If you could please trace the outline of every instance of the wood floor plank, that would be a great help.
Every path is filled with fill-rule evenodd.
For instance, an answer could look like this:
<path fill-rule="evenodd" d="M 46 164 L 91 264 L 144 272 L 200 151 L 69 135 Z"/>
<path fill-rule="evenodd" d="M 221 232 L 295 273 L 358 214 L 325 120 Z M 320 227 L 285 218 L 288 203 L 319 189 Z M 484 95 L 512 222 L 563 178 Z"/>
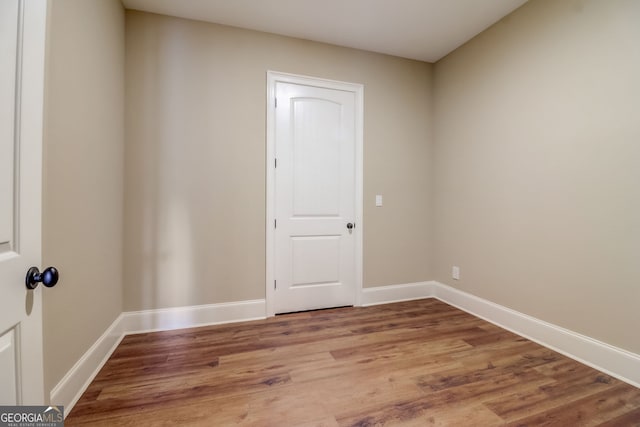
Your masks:
<path fill-rule="evenodd" d="M 132 411 L 125 417 L 116 412 L 105 412 L 93 417 L 85 415 L 79 415 L 73 425 L 122 425 L 142 426 L 147 425 L 169 425 L 218 426 L 237 425 L 248 426 L 293 425 L 311 423 L 337 425 L 336 421 L 326 410 L 322 401 L 314 390 L 309 390 L 290 383 L 284 387 L 266 392 L 257 392 L 231 398 L 211 395 L 209 399 L 188 399 L 181 403 L 170 402 L 152 407 L 145 406 L 136 411 Z"/>
<path fill-rule="evenodd" d="M 599 427 L 640 427 L 640 408 L 636 408 L 625 413 L 615 418 L 602 423 L 597 426 Z"/>
<path fill-rule="evenodd" d="M 504 425 L 503 421 L 495 414 L 480 404 L 469 405 L 462 407 L 437 408 L 431 404 L 427 397 L 415 400 L 401 400 L 391 401 L 387 404 L 371 408 L 364 408 L 336 417 L 340 426 L 394 426 L 398 425 L 409 426 L 483 426 L 487 427 Z"/>
<path fill-rule="evenodd" d="M 200 426 L 348 426 L 401 425 L 405 426 L 496 425 L 640 425 L 640 390 L 432 298 L 363 308 L 344 308 L 283 315 L 265 320 L 126 336 L 66 419 L 66 425 L 109 426 L 185 425 Z"/>
<path fill-rule="evenodd" d="M 333 378 L 327 378 L 314 383 L 313 389 L 317 394 L 328 412 L 338 417 L 350 413 L 356 408 L 361 411 L 367 408 L 374 409 L 387 405 L 391 396 L 397 400 L 412 401 L 421 399 L 424 395 L 414 382 L 406 378 L 394 378 L 389 374 L 380 373 L 379 375 L 369 378 L 354 374 Z M 302 386 L 308 388 L 308 383 Z"/>
<path fill-rule="evenodd" d="M 541 426 L 549 425 L 582 426 L 586 427 L 599 425 L 607 421 L 612 420 L 627 413 L 630 407 L 640 407 L 640 400 L 637 391 L 623 385 L 619 385 L 575 401 L 570 401 L 551 410 L 521 419 L 513 421 L 510 425 L 516 426 L 521 425 Z M 636 420 L 640 423 L 640 419 Z"/>

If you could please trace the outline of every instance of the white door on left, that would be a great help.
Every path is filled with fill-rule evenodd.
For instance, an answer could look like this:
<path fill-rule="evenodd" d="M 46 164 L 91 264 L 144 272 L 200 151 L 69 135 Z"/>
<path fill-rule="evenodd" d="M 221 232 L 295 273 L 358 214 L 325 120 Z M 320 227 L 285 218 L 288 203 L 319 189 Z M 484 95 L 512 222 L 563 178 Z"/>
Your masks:
<path fill-rule="evenodd" d="M 30 266 L 41 266 L 41 197 L 44 76 L 47 0 L 0 0 L 0 377 L 0 405 L 21 404 L 44 404 L 42 337 L 42 286 L 28 291 L 25 285 L 25 274 Z"/>

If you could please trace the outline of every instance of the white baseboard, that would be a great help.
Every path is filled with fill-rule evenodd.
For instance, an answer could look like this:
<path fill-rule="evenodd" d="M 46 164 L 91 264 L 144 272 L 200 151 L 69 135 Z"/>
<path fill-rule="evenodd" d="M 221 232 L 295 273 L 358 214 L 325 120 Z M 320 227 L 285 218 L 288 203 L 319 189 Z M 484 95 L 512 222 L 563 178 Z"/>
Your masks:
<path fill-rule="evenodd" d="M 362 306 L 367 306 L 419 299 L 430 297 L 434 296 L 434 286 L 436 282 L 430 281 L 405 284 L 367 288 L 363 288 L 362 293 Z"/>
<path fill-rule="evenodd" d="M 122 320 L 122 328 L 125 335 L 129 334 L 187 328 L 217 324 L 264 319 L 266 307 L 265 300 L 249 300 L 246 301 L 182 307 L 128 312 L 123 313 Z"/>
<path fill-rule="evenodd" d="M 63 405 L 65 409 L 65 418 L 111 355 L 122 339 L 123 335 L 120 325 L 122 314 L 120 314 L 101 336 L 84 354 L 74 365 L 54 388 L 50 391 L 50 404 L 55 405 Z"/>
<path fill-rule="evenodd" d="M 434 297 L 444 302 L 549 348 L 571 358 L 630 384 L 640 388 L 640 355 L 618 348 L 586 336 L 549 323 L 440 283 L 434 282 L 434 288 L 435 292 Z"/>
<path fill-rule="evenodd" d="M 125 335 L 145 332 L 167 330 L 253 320 L 265 318 L 265 300 L 250 300 L 237 302 L 130 312 L 125 312 L 121 314 L 53 389 L 50 394 L 50 404 L 65 405 L 65 416 L 69 414 L 76 403 L 111 355 Z"/>

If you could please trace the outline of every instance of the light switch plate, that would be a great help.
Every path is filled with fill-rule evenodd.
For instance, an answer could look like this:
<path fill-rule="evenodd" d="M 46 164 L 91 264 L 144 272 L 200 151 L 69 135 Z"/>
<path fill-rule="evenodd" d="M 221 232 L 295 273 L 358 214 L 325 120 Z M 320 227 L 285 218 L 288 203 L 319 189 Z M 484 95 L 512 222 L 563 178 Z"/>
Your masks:
<path fill-rule="evenodd" d="M 376 207 L 381 207 L 383 205 L 382 196 L 383 195 L 376 195 L 375 201 L 376 205 Z"/>

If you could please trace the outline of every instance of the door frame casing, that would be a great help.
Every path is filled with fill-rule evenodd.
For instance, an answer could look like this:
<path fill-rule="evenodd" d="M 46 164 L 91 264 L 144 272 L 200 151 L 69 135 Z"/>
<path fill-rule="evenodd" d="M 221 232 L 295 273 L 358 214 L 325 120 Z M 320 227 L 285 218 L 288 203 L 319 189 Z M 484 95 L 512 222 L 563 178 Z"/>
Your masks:
<path fill-rule="evenodd" d="M 355 221 L 356 226 L 354 230 L 355 246 L 355 299 L 355 305 L 360 306 L 362 297 L 363 273 L 363 176 L 364 86 L 360 84 L 286 73 L 268 70 L 267 75 L 266 144 L 266 269 L 265 291 L 266 317 L 275 316 L 274 300 L 275 262 L 276 247 L 275 230 L 275 161 L 276 125 L 275 121 L 276 83 L 282 82 L 352 92 L 355 96 Z"/>

